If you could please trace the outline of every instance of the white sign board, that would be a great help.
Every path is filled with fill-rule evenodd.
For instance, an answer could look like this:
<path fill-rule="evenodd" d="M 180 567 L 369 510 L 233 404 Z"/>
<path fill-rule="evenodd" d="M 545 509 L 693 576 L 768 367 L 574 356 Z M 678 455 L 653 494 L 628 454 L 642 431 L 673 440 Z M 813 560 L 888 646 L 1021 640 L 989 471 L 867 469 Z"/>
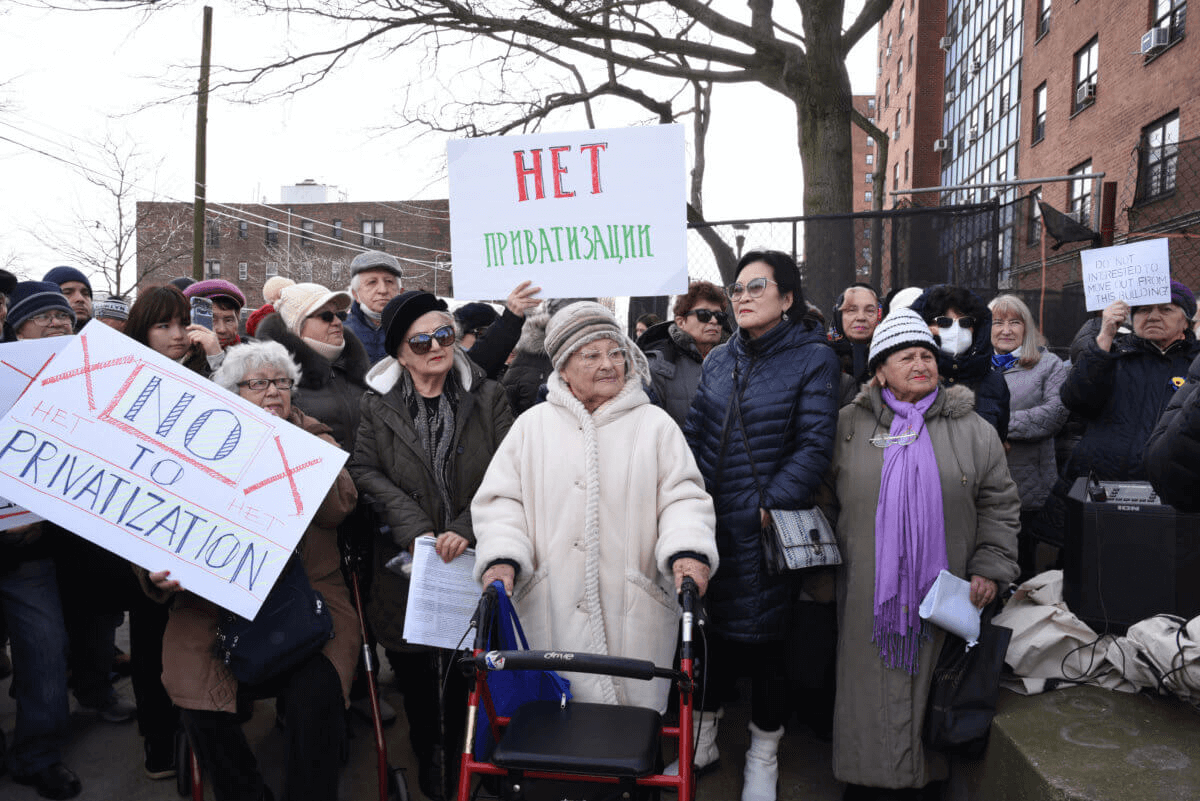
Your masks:
<path fill-rule="evenodd" d="M 53 359 L 55 355 L 73 340 L 70 336 L 55 337 L 0 344 L 0 418 L 6 413 L 40 373 Z M 44 518 L 5 498 L 0 496 L 0 531 L 36 522 Z"/>
<path fill-rule="evenodd" d="M 1161 238 L 1134 242 L 1112 247 L 1081 250 L 1080 254 L 1087 312 L 1101 310 L 1117 300 L 1123 300 L 1132 306 L 1170 303 L 1170 270 L 1168 240 Z"/>
<path fill-rule="evenodd" d="M 448 143 L 452 256 L 456 297 L 462 299 L 501 299 L 526 278 L 542 288 L 541 297 L 613 296 L 618 295 L 651 296 L 684 293 L 687 287 L 685 158 L 683 126 L 676 124 L 634 128 L 453 140 Z"/>
<path fill-rule="evenodd" d="M 346 459 L 347 454 L 94 320 L 41 372 L 0 423 L 0 474 L 8 498 L 150 571 L 169 569 L 183 587 L 245 617 L 253 618 Z"/>

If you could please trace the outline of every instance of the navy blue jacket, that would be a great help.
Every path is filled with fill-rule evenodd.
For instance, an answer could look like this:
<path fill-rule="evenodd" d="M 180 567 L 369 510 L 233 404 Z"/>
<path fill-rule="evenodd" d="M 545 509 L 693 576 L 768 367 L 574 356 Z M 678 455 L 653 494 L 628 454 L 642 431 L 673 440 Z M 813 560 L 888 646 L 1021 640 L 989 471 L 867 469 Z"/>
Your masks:
<path fill-rule="evenodd" d="M 1145 454 L 1145 466 L 1150 481 L 1162 499 L 1183 512 L 1200 512 L 1200 356 L 1192 363 L 1185 385 L 1176 392 L 1151 435 Z"/>
<path fill-rule="evenodd" d="M 1132 334 L 1117 336 L 1110 351 L 1102 351 L 1094 340 L 1080 352 L 1060 391 L 1064 404 L 1086 422 L 1085 433 L 1075 448 L 1064 471 L 1064 477 L 1071 480 L 1094 470 L 1098 478 L 1104 480 L 1147 480 L 1143 458 L 1148 440 L 1161 415 L 1184 381 L 1190 365 L 1200 352 L 1200 346 L 1189 328 L 1183 340 L 1174 342 L 1163 354 L 1155 344 Z"/>
<path fill-rule="evenodd" d="M 714 575 L 706 596 L 713 630 L 730 639 L 747 642 L 762 642 L 782 639 L 790 619 L 792 578 L 767 574 L 762 553 L 759 507 L 784 510 L 812 507 L 817 487 L 830 464 L 838 410 L 839 362 L 821 332 L 803 323 L 783 323 L 753 341 L 740 330 L 726 343 L 713 350 L 704 362 L 702 377 L 685 425 L 685 434 L 715 504 L 720 570 Z M 738 424 L 734 404 L 738 397 L 749 449 Z M 763 485 L 761 497 L 751 466 L 751 456 Z"/>
<path fill-rule="evenodd" d="M 355 300 L 352 304 L 344 326 L 352 331 L 357 337 L 366 350 L 371 365 L 373 365 L 388 355 L 385 348 L 386 332 L 381 326 L 376 327 L 366 318 L 359 303 Z"/>

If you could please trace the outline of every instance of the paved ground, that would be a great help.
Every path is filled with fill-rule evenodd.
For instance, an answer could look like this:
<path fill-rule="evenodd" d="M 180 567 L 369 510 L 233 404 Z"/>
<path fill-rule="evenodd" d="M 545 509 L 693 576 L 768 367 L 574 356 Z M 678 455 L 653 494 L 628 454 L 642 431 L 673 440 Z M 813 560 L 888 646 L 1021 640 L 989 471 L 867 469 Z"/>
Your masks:
<path fill-rule="evenodd" d="M 86 801 L 170 801 L 178 798 L 173 780 L 153 781 L 145 777 L 142 766 L 142 749 L 135 723 L 109 724 L 72 703 L 72 734 L 66 748 L 66 762 L 80 777 L 84 788 L 80 798 Z M 783 740 L 780 801 L 834 801 L 841 798 L 841 786 L 831 777 L 829 745 L 814 738 L 807 728 L 797 723 Z M 726 801 L 739 798 L 747 735 L 748 706 L 742 702 L 728 708 L 720 730 L 722 769 L 700 780 L 698 795 L 699 801 Z M 350 747 L 350 761 L 342 776 L 341 801 L 371 801 L 378 798 L 373 738 L 369 724 L 355 716 Z M 273 727 L 274 715 L 273 702 L 259 702 L 253 719 L 246 725 L 247 736 L 256 750 L 269 784 L 277 788 L 282 768 L 282 735 Z M 385 731 L 392 765 L 409 769 L 412 798 L 422 800 L 415 778 L 415 765 L 409 749 L 407 724 L 401 711 L 398 721 Z M 0 798 L 4 801 L 33 801 L 39 797 L 32 788 L 20 786 L 6 776 L 0 778 Z M 10 738 L 15 717 L 15 705 L 8 695 L 10 680 L 0 681 L 0 726 Z M 400 711 L 403 698 L 384 672 L 383 695 Z M 116 687 L 127 699 L 133 698 L 128 679 L 121 679 Z M 124 642 L 126 633 L 122 628 L 118 642 Z"/>

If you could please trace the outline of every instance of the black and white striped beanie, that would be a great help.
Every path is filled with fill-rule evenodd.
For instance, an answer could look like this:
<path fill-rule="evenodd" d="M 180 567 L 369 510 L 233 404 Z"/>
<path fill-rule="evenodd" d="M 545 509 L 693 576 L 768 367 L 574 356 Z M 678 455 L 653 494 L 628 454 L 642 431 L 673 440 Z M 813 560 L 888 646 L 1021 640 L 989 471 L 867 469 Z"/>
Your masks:
<path fill-rule="evenodd" d="M 892 310 L 877 327 L 874 332 L 870 344 L 868 360 L 868 372 L 873 373 L 893 353 L 911 347 L 918 346 L 925 347 L 936 355 L 938 351 L 937 344 L 928 326 L 920 315 L 907 307 Z"/>

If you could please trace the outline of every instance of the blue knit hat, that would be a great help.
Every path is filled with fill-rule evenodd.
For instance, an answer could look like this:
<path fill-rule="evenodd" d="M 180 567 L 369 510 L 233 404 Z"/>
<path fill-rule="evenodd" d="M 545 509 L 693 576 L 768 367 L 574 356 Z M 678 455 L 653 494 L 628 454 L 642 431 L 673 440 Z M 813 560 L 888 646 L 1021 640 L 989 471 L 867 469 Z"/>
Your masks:
<path fill-rule="evenodd" d="M 52 283 L 60 287 L 65 283 L 70 282 L 82 282 L 87 288 L 89 295 L 93 292 L 92 287 L 87 277 L 79 269 L 69 266 L 57 266 L 47 272 L 43 279 L 43 281 Z"/>
<path fill-rule="evenodd" d="M 70 315 L 73 324 L 75 320 L 75 314 L 67 299 L 63 294 L 58 284 L 48 281 L 25 281 L 17 284 L 9 299 L 8 321 L 15 332 L 30 318 L 43 312 L 56 309 L 64 311 Z"/>

